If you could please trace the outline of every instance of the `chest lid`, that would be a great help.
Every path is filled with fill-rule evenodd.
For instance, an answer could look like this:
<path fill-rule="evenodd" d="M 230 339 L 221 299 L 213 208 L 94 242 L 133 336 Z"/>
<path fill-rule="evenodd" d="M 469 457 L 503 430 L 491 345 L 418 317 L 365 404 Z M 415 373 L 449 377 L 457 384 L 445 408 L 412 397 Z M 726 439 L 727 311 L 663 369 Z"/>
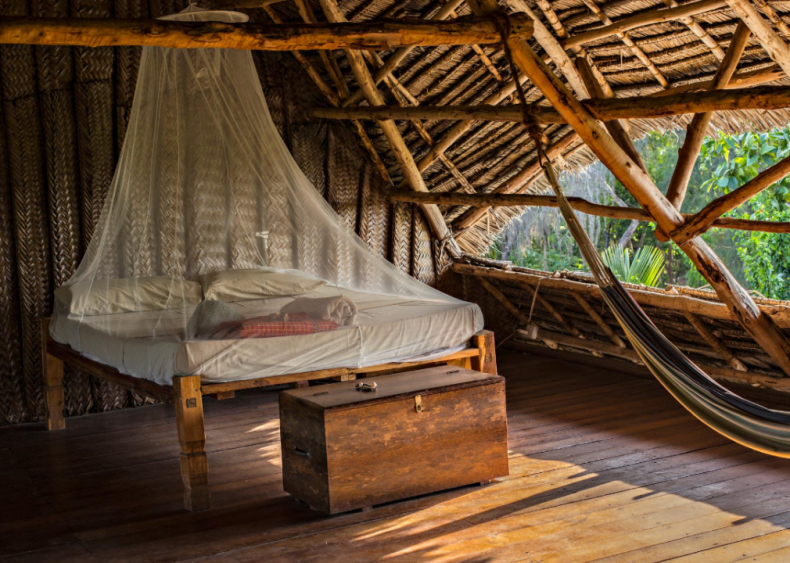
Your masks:
<path fill-rule="evenodd" d="M 452 366 L 437 366 L 413 371 L 298 389 L 283 391 L 283 394 L 288 395 L 311 407 L 323 410 L 346 407 L 360 406 L 366 403 L 447 391 L 457 389 L 480 386 L 503 381 L 503 377 Z M 368 392 L 357 390 L 356 385 L 361 382 L 377 384 L 376 390 Z"/>

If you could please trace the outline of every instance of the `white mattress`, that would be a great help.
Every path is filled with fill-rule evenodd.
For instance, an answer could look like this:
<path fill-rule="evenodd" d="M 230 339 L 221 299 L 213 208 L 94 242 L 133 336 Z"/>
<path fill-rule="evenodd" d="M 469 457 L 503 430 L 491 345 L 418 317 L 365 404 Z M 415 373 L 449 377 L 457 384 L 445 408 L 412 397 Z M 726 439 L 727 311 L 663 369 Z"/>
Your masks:
<path fill-rule="evenodd" d="M 131 375 L 170 386 L 174 375 L 201 374 L 203 382 L 233 381 L 340 367 L 362 367 L 390 362 L 405 361 L 420 356 L 450 352 L 463 346 L 483 325 L 482 313 L 477 305 L 458 301 L 431 301 L 352 291 L 326 285 L 304 296 L 321 297 L 341 293 L 352 299 L 360 309 L 356 325 L 318 334 L 255 339 L 183 341 L 183 329 L 193 309 L 126 313 L 79 318 L 59 316 L 51 327 L 52 337 L 57 341 L 69 345 L 86 356 Z M 247 318 L 278 312 L 292 297 L 233 303 L 235 307 Z"/>

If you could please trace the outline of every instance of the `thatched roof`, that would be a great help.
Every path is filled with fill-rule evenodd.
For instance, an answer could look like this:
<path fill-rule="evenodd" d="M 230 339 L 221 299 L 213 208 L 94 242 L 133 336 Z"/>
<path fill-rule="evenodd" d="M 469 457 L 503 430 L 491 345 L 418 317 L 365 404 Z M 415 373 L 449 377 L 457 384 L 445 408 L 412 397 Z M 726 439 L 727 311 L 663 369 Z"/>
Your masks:
<path fill-rule="evenodd" d="M 729 8 L 719 7 L 680 21 L 656 23 L 627 31 L 625 40 L 615 35 L 584 43 L 582 48 L 618 97 L 647 95 L 712 79 L 739 20 Z M 505 89 L 512 73 L 501 46 L 417 47 L 395 69 L 400 92 L 396 93 L 383 82 L 379 88 L 388 105 L 479 105 Z M 475 122 L 445 153 L 447 161 L 438 160 L 422 172 L 429 190 L 438 192 L 475 190 L 482 193 L 498 189 L 537 156 L 523 123 Z M 529 1 L 525 3 L 559 41 L 603 27 L 603 17 L 615 22 L 677 4 L 672 0 L 618 0 L 596 3 L 588 0 Z M 445 2 L 377 0 L 348 0 L 339 4 L 348 20 L 357 22 L 389 18 L 412 17 L 432 19 Z M 711 125 L 727 131 L 763 130 L 787 124 L 790 120 L 787 110 L 718 112 Z M 397 122 L 417 162 L 428 153 L 432 144 L 441 143 L 458 121 Z M 509 221 L 521 214 L 521 208 L 500 208 L 458 239 L 462 249 L 472 253 L 482 252 Z M 757 40 L 751 37 L 738 67 L 738 74 L 769 70 L 776 66 Z M 396 185 L 403 175 L 387 142 L 373 121 L 363 122 Z M 666 118 L 630 121 L 631 137 L 638 138 L 648 131 L 688 125 L 690 114 Z M 583 167 L 595 158 L 577 139 L 565 150 L 567 166 Z M 286 21 L 302 21 L 292 2 L 280 2 L 270 6 Z M 352 93 L 358 87 L 343 53 L 334 52 Z M 527 102 L 545 103 L 541 92 L 526 80 Z M 553 141 L 570 132 L 569 125 L 555 124 L 546 130 Z M 465 208 L 442 208 L 447 224 L 452 227 Z M 539 176 L 524 193 L 541 193 L 547 188 Z M 520 11 L 521 0 L 499 2 L 511 12 Z M 770 3 L 778 15 L 790 10 L 790 3 Z M 516 92 L 503 97 L 500 105 L 519 103 Z M 550 59 L 536 39 L 529 41 L 538 54 Z M 462 2 L 455 12 L 459 15 L 470 15 L 468 4 Z M 720 51 L 707 45 L 692 28 L 707 34 L 706 42 L 719 46 Z M 760 83 L 790 84 L 789 78 Z M 314 9 L 319 20 L 324 20 L 317 2 Z M 603 16 L 596 15 L 590 8 L 597 5 Z M 385 62 L 391 51 L 379 53 Z"/>

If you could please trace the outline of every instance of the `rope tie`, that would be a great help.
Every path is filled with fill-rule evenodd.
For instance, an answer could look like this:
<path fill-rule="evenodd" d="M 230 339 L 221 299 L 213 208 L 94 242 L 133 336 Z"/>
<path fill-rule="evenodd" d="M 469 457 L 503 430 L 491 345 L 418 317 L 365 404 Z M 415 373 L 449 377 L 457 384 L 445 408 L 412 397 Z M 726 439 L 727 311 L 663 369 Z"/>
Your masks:
<path fill-rule="evenodd" d="M 534 116 L 530 113 L 530 108 L 527 104 L 526 96 L 519 78 L 519 71 L 513 59 L 508 41 L 511 35 L 511 23 L 509 18 L 504 15 L 492 15 L 491 18 L 502 40 L 503 50 L 510 69 L 511 75 L 516 87 L 517 94 L 521 105 L 522 113 L 522 119 L 525 125 L 529 126 L 530 124 L 535 122 Z"/>
<path fill-rule="evenodd" d="M 544 278 L 540 278 L 536 287 L 534 291 L 530 309 L 528 317 L 528 324 L 531 324 L 536 302 L 537 301 L 540 285 Z"/>

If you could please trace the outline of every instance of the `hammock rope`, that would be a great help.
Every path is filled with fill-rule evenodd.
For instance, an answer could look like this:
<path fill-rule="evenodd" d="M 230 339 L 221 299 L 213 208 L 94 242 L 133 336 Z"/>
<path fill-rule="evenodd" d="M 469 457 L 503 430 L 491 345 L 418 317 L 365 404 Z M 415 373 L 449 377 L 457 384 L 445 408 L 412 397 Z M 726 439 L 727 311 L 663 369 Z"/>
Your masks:
<path fill-rule="evenodd" d="M 790 412 L 769 409 L 736 395 L 716 382 L 691 361 L 663 335 L 605 264 L 579 221 L 565 196 L 550 160 L 545 156 L 543 139 L 533 134 L 543 170 L 557 197 L 558 205 L 571 233 L 600 288 L 601 294 L 639 356 L 658 381 L 694 416 L 720 434 L 744 446 L 769 455 L 790 459 Z"/>

